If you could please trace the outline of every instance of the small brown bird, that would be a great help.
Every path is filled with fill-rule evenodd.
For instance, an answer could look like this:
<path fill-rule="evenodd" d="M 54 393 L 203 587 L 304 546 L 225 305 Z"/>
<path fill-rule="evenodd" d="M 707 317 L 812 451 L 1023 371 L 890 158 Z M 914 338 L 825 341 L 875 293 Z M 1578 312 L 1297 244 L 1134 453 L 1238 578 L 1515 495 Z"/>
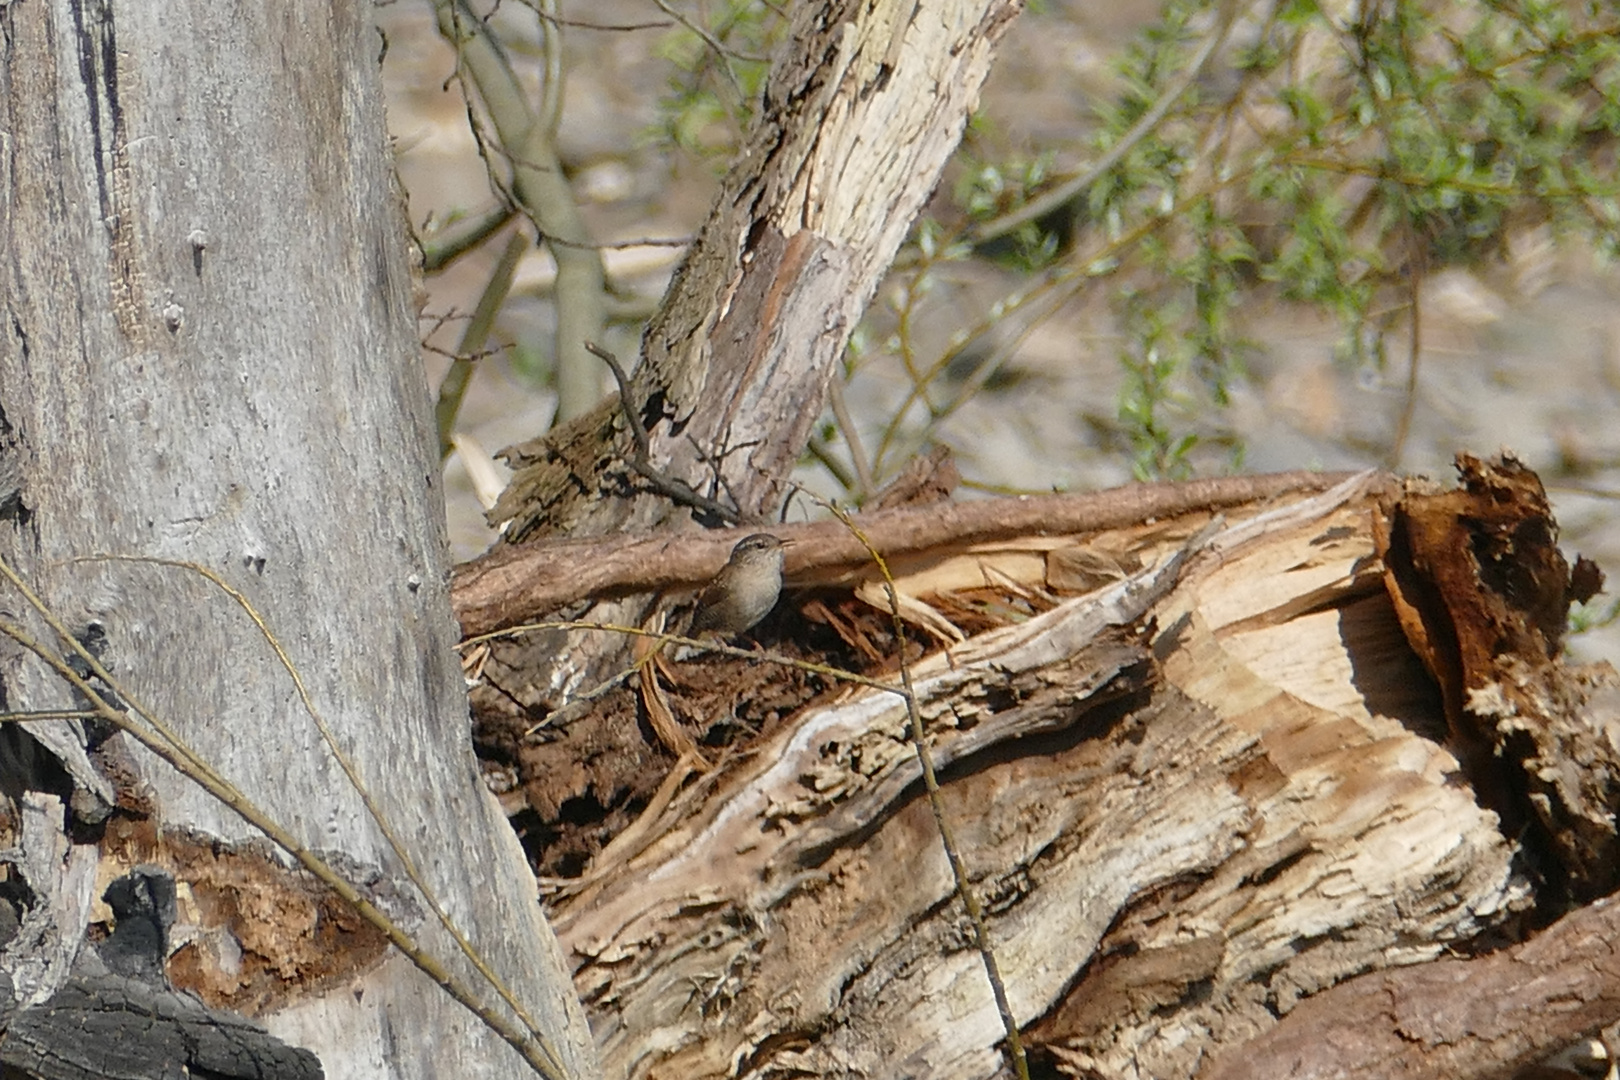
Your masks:
<path fill-rule="evenodd" d="M 727 637 L 743 633 L 758 624 L 775 606 L 781 592 L 784 542 L 772 534 L 758 533 L 743 537 L 733 548 L 728 561 L 700 594 L 690 629 L 692 637 L 708 630 Z"/>

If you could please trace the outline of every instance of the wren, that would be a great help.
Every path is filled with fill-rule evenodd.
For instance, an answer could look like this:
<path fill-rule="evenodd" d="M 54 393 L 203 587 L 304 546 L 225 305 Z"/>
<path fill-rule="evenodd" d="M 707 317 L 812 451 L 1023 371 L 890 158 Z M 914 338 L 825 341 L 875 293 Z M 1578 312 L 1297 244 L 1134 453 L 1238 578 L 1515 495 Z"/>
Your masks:
<path fill-rule="evenodd" d="M 700 594 L 690 630 L 692 636 L 710 632 L 726 637 L 743 633 L 758 624 L 775 606 L 781 592 L 784 541 L 768 533 L 758 533 L 744 537 L 734 546 L 727 562 Z"/>

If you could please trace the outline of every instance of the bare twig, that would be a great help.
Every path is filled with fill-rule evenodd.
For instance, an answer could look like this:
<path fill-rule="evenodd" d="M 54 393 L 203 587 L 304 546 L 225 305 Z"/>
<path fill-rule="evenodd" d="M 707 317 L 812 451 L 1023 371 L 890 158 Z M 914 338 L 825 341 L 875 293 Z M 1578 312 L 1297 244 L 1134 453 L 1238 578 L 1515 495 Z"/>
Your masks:
<path fill-rule="evenodd" d="M 685 247 L 695 243 L 696 238 L 692 236 L 684 237 L 652 237 L 634 238 L 617 241 L 596 243 L 578 243 L 554 237 L 548 237 L 547 242 L 558 246 L 588 248 L 596 250 L 619 250 L 640 247 Z"/>
<path fill-rule="evenodd" d="M 628 375 L 613 353 L 591 341 L 584 342 L 585 350 L 600 359 L 608 366 L 619 388 L 621 409 L 631 430 L 638 454 L 644 458 L 650 456 L 650 437 L 634 405 Z"/>
<path fill-rule="evenodd" d="M 666 475 L 652 464 L 649 435 L 635 406 L 628 376 L 613 353 L 588 340 L 584 344 L 585 350 L 608 365 L 619 387 L 621 410 L 631 430 L 636 450 L 627 460 L 627 464 L 655 490 L 679 504 L 710 513 L 731 524 L 741 523 L 744 519 L 738 511 L 700 493 L 683 481 Z"/>
<path fill-rule="evenodd" d="M 654 21 L 639 23 L 613 24 L 605 24 L 561 17 L 540 8 L 532 2 L 529 4 L 540 18 L 557 26 L 562 27 L 604 32 L 628 32 L 669 29 L 676 24 L 672 21 Z"/>
<path fill-rule="evenodd" d="M 719 60 L 719 65 L 740 100 L 746 99 L 747 95 L 736 75 L 731 69 L 729 59 L 734 58 L 748 62 L 761 63 L 769 62 L 764 58 L 748 56 L 728 48 L 703 26 L 679 12 L 666 0 L 654 0 L 656 6 L 702 40 Z"/>
<path fill-rule="evenodd" d="M 95 710 L 32 710 L 30 711 L 14 711 L 0 712 L 0 723 L 20 723 L 34 721 L 58 719 L 68 720 L 77 719 L 82 720 L 99 718 L 101 714 Z"/>
<path fill-rule="evenodd" d="M 558 131 L 564 96 L 564 76 L 561 59 L 562 51 L 561 28 L 556 21 L 557 0 L 534 0 L 534 9 L 540 20 L 544 62 L 544 77 L 541 89 L 541 100 L 536 111 L 538 122 L 542 124 L 549 139 L 555 139 Z"/>
<path fill-rule="evenodd" d="M 513 218 L 514 212 L 511 206 L 503 203 L 488 210 L 476 217 L 464 219 L 446 227 L 440 234 L 428 240 L 417 239 L 422 252 L 424 273 L 433 273 L 443 269 L 460 256 L 473 249 L 491 236 Z"/>
<path fill-rule="evenodd" d="M 826 440 L 818 434 L 812 434 L 807 444 L 808 453 L 829 472 L 841 487 L 848 491 L 854 491 L 858 482 L 852 470 L 836 457 Z"/>
<path fill-rule="evenodd" d="M 1063 182 L 1011 212 L 979 226 L 971 233 L 975 243 L 983 243 L 1006 235 L 1062 206 L 1083 192 L 1115 166 L 1160 123 L 1166 114 L 1200 75 L 1212 56 L 1229 34 L 1241 5 L 1233 0 L 1226 0 L 1220 7 L 1216 23 L 1184 70 L 1125 134 L 1083 173 Z"/>
<path fill-rule="evenodd" d="M 929 391 L 931 382 L 945 369 L 947 362 L 943 357 L 924 373 L 918 369 L 912 324 L 918 301 L 925 290 L 926 279 L 942 252 L 955 245 L 956 236 L 938 237 L 932 244 L 918 244 L 915 263 L 911 267 L 912 275 L 905 285 L 899 302 L 893 306 L 896 322 L 894 337 L 898 347 L 900 360 L 910 385 L 906 395 L 897 408 L 893 410 L 878 439 L 874 454 L 874 473 L 881 474 L 891 443 L 898 437 L 901 427 L 915 403 L 920 402 L 930 419 L 937 413 Z"/>
<path fill-rule="evenodd" d="M 1408 374 L 1404 400 L 1395 435 L 1385 463 L 1387 468 L 1392 470 L 1398 467 L 1404 453 L 1416 407 L 1421 353 L 1421 307 L 1422 257 L 1408 224 L 1408 230 L 1412 253 L 1408 277 L 1410 321 L 1410 336 Z"/>
<path fill-rule="evenodd" d="M 473 364 L 500 354 L 503 350 L 500 346 L 488 348 L 469 353 L 444 348 L 425 342 L 420 347 L 426 352 L 446 358 L 454 361 L 463 360 Z"/>
<path fill-rule="evenodd" d="M 862 502 L 872 494 L 876 488 L 872 467 L 867 457 L 858 431 L 845 401 L 842 379 L 835 377 L 829 382 L 829 403 L 849 451 L 857 482 L 854 492 L 857 503 Z"/>
<path fill-rule="evenodd" d="M 717 454 L 709 453 L 689 432 L 684 436 L 700 461 L 711 469 L 717 486 L 730 497 L 734 506 L 741 507 L 742 501 L 726 476 L 724 470 L 724 462 L 731 454 L 750 449 L 761 444 L 759 440 L 751 440 L 735 445 L 727 445 L 731 432 L 729 423 L 721 441 L 721 451 Z M 744 521 L 757 524 L 767 524 L 767 518 L 751 515 L 741 515 Z"/>
<path fill-rule="evenodd" d="M 1027 316 L 1019 329 L 997 343 L 993 352 L 975 367 L 969 377 L 962 382 L 947 401 L 931 408 L 928 421 L 914 439 L 907 442 L 914 447 L 920 447 L 933 440 L 941 425 L 976 397 L 979 392 L 1008 362 L 1050 312 L 1043 313 L 1037 309 Z"/>
<path fill-rule="evenodd" d="M 509 293 L 516 267 L 529 245 L 521 229 L 511 236 L 479 300 L 472 317 L 465 328 L 457 353 L 439 388 L 435 416 L 441 460 L 448 456 L 452 448 L 451 438 L 458 413 L 471 379 L 475 358 L 484 347 L 500 309 Z"/>

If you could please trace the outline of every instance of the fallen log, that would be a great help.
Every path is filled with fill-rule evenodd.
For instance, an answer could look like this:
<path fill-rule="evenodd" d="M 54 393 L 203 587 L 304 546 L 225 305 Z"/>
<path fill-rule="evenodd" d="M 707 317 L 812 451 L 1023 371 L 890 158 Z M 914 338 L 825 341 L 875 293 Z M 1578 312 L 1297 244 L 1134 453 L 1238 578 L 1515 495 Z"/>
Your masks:
<path fill-rule="evenodd" d="M 1037 1065 L 1064 1075 L 1156 1078 L 1227 1074 L 1306 1003 L 1362 976 L 1497 950 L 1613 885 L 1617 728 L 1603 672 L 1564 672 L 1548 612 L 1583 588 L 1537 544 L 1501 545 L 1471 570 L 1467 543 L 1414 559 L 1390 539 L 1424 513 L 1430 488 L 1363 473 L 1325 490 L 1069 533 L 935 542 L 892 563 L 902 615 L 932 649 L 907 660 L 950 821 L 983 906 L 1011 1006 Z M 639 739 L 642 787 L 621 783 L 614 827 L 564 860 L 543 844 L 530 846 L 550 884 L 550 911 L 610 1076 L 832 1075 L 990 1077 L 1005 1070 L 1002 1027 L 919 780 L 902 697 L 891 688 L 800 682 L 808 701 L 750 720 L 749 707 L 773 676 L 763 661 L 682 662 L 675 714 L 705 747 L 718 727 L 737 732 L 706 773 L 661 751 L 643 729 L 631 690 L 559 730 L 532 734 L 522 812 L 614 803 L 603 776 L 578 763 L 581 745 Z M 882 656 L 864 674 L 897 685 L 884 589 L 844 574 L 782 611 L 765 644 L 805 637 L 806 615 Z M 1452 528 L 1496 536 L 1555 537 L 1538 484 L 1514 463 L 1464 462 L 1465 489 L 1484 501 L 1450 506 Z M 1490 609 L 1498 634 L 1454 677 L 1470 611 Z M 1515 557 L 1534 569 L 1540 589 L 1500 588 Z M 1531 1061 L 1548 1039 L 1501 1040 L 1491 1043 Z M 1412 602 L 1440 565 L 1447 587 Z"/>

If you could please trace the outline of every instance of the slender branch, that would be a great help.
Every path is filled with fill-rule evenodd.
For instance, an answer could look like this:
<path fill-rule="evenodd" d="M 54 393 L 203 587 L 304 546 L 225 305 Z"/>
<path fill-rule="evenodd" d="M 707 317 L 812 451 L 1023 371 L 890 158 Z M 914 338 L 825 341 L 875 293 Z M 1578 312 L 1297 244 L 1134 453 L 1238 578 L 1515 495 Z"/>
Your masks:
<path fill-rule="evenodd" d="M 1414 241 L 1412 245 L 1412 261 L 1408 276 L 1409 291 L 1410 333 L 1408 375 L 1402 410 L 1397 425 L 1397 429 L 1386 462 L 1386 467 L 1392 470 L 1397 468 L 1404 454 L 1416 406 L 1420 366 L 1421 344 L 1421 298 L 1422 267 L 1421 256 Z"/>
<path fill-rule="evenodd" d="M 912 380 L 912 387 L 900 408 L 896 410 L 884 429 L 877 451 L 878 469 L 901 438 L 902 420 L 914 402 L 921 400 L 926 408 L 927 418 L 921 433 L 908 442 L 912 445 L 923 445 L 943 421 L 971 399 L 971 393 L 957 392 L 945 405 L 934 405 L 926 390 L 972 343 L 988 333 L 991 321 L 1000 321 L 1024 310 L 1030 298 L 1038 298 L 1044 286 L 1026 293 L 1016 293 L 992 306 L 996 316 L 958 337 L 956 344 L 946 349 L 925 371 L 917 372 L 912 364 L 907 364 L 908 375 Z M 1027 317 L 1027 322 L 1015 337 L 999 344 L 994 354 L 978 367 L 962 389 L 973 383 L 973 393 L 1002 366 L 1012 353 L 1044 319 L 1050 316 L 1070 298 L 1069 292 L 1052 291 L 1045 298 L 1046 310 L 1035 309 Z"/>
<path fill-rule="evenodd" d="M 880 436 L 874 455 L 875 469 L 881 471 L 892 441 L 898 436 L 900 427 L 914 403 L 921 401 L 929 416 L 934 415 L 934 406 L 929 394 L 929 385 L 944 365 L 938 363 L 926 373 L 919 373 L 916 364 L 916 352 L 911 326 L 917 300 L 925 279 L 935 260 L 928 247 L 921 247 L 921 257 L 896 313 L 895 338 L 899 348 L 900 358 L 910 384 L 906 397 L 894 411 Z M 936 243 L 931 250 L 936 253 L 941 247 Z"/>
<path fill-rule="evenodd" d="M 746 99 L 746 95 L 739 80 L 731 69 L 728 59 L 733 57 L 747 62 L 768 63 L 766 58 L 748 56 L 727 48 L 704 26 L 688 18 L 673 7 L 668 0 L 654 0 L 657 7 L 703 41 L 719 60 L 723 72 L 740 99 Z"/>
<path fill-rule="evenodd" d="M 977 396 L 979 392 L 1012 358 L 1037 327 L 1051 312 L 1042 312 L 1037 309 L 1025 321 L 1023 326 L 1016 332 L 999 341 L 991 355 L 975 367 L 970 376 L 961 383 L 946 402 L 931 409 L 928 421 L 914 441 L 917 446 L 925 445 L 932 439 L 942 424 Z"/>
<path fill-rule="evenodd" d="M 455 358 L 440 384 L 435 411 L 435 419 L 441 460 L 451 452 L 456 419 L 474 370 L 476 356 L 481 354 L 499 312 L 509 293 L 516 267 L 529 246 L 523 233 L 519 230 L 511 236 L 479 299 L 477 306 L 463 333 Z"/>
<path fill-rule="evenodd" d="M 677 503 L 712 514 L 731 524 L 741 523 L 744 519 L 738 511 L 700 493 L 682 480 L 669 476 L 655 467 L 651 460 L 650 437 L 634 404 L 628 376 L 613 353 L 588 340 L 584 345 L 585 350 L 608 365 L 619 387 L 621 411 L 630 427 L 636 450 L 626 463 L 655 490 Z"/>
<path fill-rule="evenodd" d="M 65 720 L 77 719 L 81 720 L 98 718 L 102 715 L 97 710 L 30 710 L 0 712 L 0 723 L 21 723 L 34 721 L 60 719 Z"/>
<path fill-rule="evenodd" d="M 676 25 L 673 21 L 653 21 L 640 23 L 606 24 L 560 17 L 529 0 L 528 6 L 534 9 L 541 19 L 560 27 L 606 32 L 629 32 L 668 29 Z"/>
<path fill-rule="evenodd" d="M 434 0 L 440 34 L 457 48 L 457 72 L 469 75 L 484 103 L 512 169 L 511 192 L 522 211 L 533 221 L 539 235 L 547 240 L 557 264 L 555 358 L 559 420 L 569 419 L 594 407 L 601 393 L 594 366 L 587 361 L 582 342 L 600 338 L 605 322 L 605 277 L 601 255 L 591 241 L 547 128 L 528 101 L 523 88 L 487 26 L 469 15 L 460 0 Z"/>
<path fill-rule="evenodd" d="M 818 434 L 811 434 L 807 444 L 807 452 L 830 473 L 837 483 L 847 491 L 854 491 L 858 482 L 852 470 L 836 457 L 830 445 Z"/>
<path fill-rule="evenodd" d="M 1281 154 L 1273 163 L 1344 175 L 1359 176 L 1392 182 L 1419 191 L 1445 189 L 1491 197 L 1506 198 L 1530 194 L 1540 198 L 1582 200 L 1593 198 L 1614 198 L 1620 195 L 1620 183 L 1583 189 L 1576 187 L 1557 187 L 1530 182 L 1504 183 L 1460 177 L 1448 177 L 1442 183 L 1419 173 L 1389 170 L 1386 162 L 1330 157 L 1301 150 Z"/>
<path fill-rule="evenodd" d="M 423 273 L 434 273 L 445 268 L 462 255 L 475 248 L 509 222 L 515 214 L 511 206 L 502 203 L 476 217 L 465 219 L 445 228 L 440 234 L 429 240 L 417 239 L 423 255 Z"/>
<path fill-rule="evenodd" d="M 630 429 L 639 456 L 650 457 L 650 436 L 633 402 L 629 377 L 613 353 L 588 340 L 585 344 L 586 351 L 600 359 L 608 366 L 619 388 L 621 409 Z"/>
<path fill-rule="evenodd" d="M 835 376 L 829 383 L 829 403 L 849 451 L 857 482 L 854 493 L 858 502 L 862 502 L 874 492 L 876 486 L 872 469 L 853 418 L 849 411 L 845 400 L 842 380 Z"/>
<path fill-rule="evenodd" d="M 548 139 L 554 140 L 558 132 L 565 91 L 561 58 L 562 48 L 561 26 L 556 22 L 557 0 L 535 0 L 535 10 L 541 25 L 544 66 L 544 77 L 541 89 L 541 99 L 537 112 L 537 122 L 542 125 Z"/>
<path fill-rule="evenodd" d="M 979 226 L 972 233 L 973 242 L 981 244 L 1006 235 L 1062 206 L 1078 196 L 1119 163 L 1131 150 L 1154 130 L 1176 102 L 1199 77 L 1210 59 L 1229 34 L 1240 6 L 1235 0 L 1225 0 L 1220 9 L 1216 25 L 1206 37 L 1185 69 L 1126 133 L 1084 172 L 1060 184 L 1011 212 Z"/>
<path fill-rule="evenodd" d="M 547 243 L 557 246 L 587 248 L 597 250 L 619 250 L 640 247 L 688 247 L 697 241 L 694 236 L 676 237 L 647 237 L 633 238 L 616 241 L 595 243 L 578 243 L 552 236 L 547 238 Z"/>

